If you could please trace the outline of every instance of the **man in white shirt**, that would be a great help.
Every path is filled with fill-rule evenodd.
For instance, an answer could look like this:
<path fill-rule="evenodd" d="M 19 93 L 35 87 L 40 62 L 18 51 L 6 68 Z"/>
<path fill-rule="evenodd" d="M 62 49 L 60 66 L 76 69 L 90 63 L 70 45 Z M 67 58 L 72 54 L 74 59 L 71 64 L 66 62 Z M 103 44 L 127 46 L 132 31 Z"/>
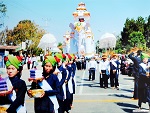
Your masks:
<path fill-rule="evenodd" d="M 92 81 L 96 80 L 95 79 L 95 72 L 97 69 L 97 62 L 95 61 L 95 57 L 92 57 L 88 64 L 89 76 L 89 81 L 90 81 L 92 75 Z"/>
<path fill-rule="evenodd" d="M 108 88 L 108 80 L 110 72 L 110 63 L 107 59 L 107 55 L 103 55 L 102 58 L 102 59 L 99 64 L 100 80 L 100 87 L 104 87 L 105 89 Z"/>

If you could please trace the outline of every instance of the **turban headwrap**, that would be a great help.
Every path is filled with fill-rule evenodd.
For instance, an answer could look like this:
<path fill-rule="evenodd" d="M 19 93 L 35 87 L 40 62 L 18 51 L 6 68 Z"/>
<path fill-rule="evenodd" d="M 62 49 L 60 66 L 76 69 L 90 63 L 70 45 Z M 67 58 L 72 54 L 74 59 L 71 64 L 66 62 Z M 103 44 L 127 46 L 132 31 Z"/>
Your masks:
<path fill-rule="evenodd" d="M 64 59 L 63 58 L 62 54 L 58 53 L 57 53 L 54 55 L 60 59 Z"/>
<path fill-rule="evenodd" d="M 69 54 L 65 54 L 67 55 L 67 58 L 70 62 L 72 60 L 72 56 Z"/>
<path fill-rule="evenodd" d="M 60 59 L 62 60 L 63 63 L 66 59 L 66 58 L 65 54 L 56 53 L 55 56 Z"/>
<path fill-rule="evenodd" d="M 74 54 L 69 55 L 72 57 L 71 60 L 75 60 L 76 58 Z"/>
<path fill-rule="evenodd" d="M 63 60 L 63 58 L 62 54 L 58 53 L 57 52 L 54 56 L 55 60 L 56 58 L 57 63 L 61 61 L 59 60 Z"/>
<path fill-rule="evenodd" d="M 142 60 L 145 58 L 150 58 L 150 56 L 149 55 L 145 53 L 141 53 L 141 56 L 140 56 Z"/>
<path fill-rule="evenodd" d="M 43 62 L 43 66 L 47 63 L 51 63 L 53 65 L 51 66 L 56 66 L 57 63 L 54 57 L 52 56 L 46 56 Z"/>
<path fill-rule="evenodd" d="M 22 66 L 22 58 L 19 56 L 7 55 L 9 56 L 5 56 L 4 59 L 4 60 L 6 67 L 7 67 L 11 65 L 12 65 L 17 69 L 19 69 L 20 66 Z"/>

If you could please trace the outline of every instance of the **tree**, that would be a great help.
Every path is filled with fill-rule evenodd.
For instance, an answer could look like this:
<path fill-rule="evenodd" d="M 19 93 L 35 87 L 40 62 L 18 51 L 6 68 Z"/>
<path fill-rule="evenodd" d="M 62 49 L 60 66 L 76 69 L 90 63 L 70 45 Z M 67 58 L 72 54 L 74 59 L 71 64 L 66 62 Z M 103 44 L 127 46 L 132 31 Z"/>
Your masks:
<path fill-rule="evenodd" d="M 14 28 L 11 35 L 12 35 L 13 39 L 13 45 L 16 45 L 21 44 L 21 43 L 26 41 L 27 40 L 32 40 L 30 39 L 35 38 L 36 34 L 37 27 L 36 26 L 36 25 L 29 20 L 22 20 L 24 21 L 20 21 L 16 27 L 14 27 Z"/>
<path fill-rule="evenodd" d="M 16 27 L 15 26 L 13 30 L 9 30 L 9 32 L 7 34 L 6 41 L 7 45 L 18 45 L 22 43 L 22 42 L 26 42 L 27 46 L 27 48 L 26 48 L 28 52 L 35 54 L 40 54 L 40 53 L 42 50 L 37 47 L 39 43 L 40 40 L 45 32 L 44 30 L 39 28 L 38 25 L 37 25 L 29 20 L 23 20 L 19 22 Z M 33 42 L 31 44 L 27 43 L 29 42 Z M 38 51 L 40 50 L 40 52 L 36 52 Z"/>
<path fill-rule="evenodd" d="M 131 21 L 128 17 L 126 20 L 125 24 L 123 25 L 125 25 L 122 32 L 121 33 L 121 37 L 122 35 L 121 41 L 123 46 L 130 45 L 128 40 L 130 40 L 129 35 L 133 32 L 141 32 L 143 35 L 145 30 L 144 28 L 145 22 L 144 18 L 140 16 L 140 17 L 137 18 L 137 20 L 131 19 Z"/>
<path fill-rule="evenodd" d="M 7 8 L 5 4 L 2 3 L 4 2 L 0 2 L 0 27 L 5 24 L 3 23 L 2 19 L 3 21 L 2 17 L 3 19 L 7 10 Z"/>
<path fill-rule="evenodd" d="M 8 30 L 7 26 L 5 29 L 0 32 L 0 45 L 5 45 L 6 43 L 6 35 L 8 31 Z"/>
<path fill-rule="evenodd" d="M 146 18 L 146 23 L 144 25 L 144 35 L 147 42 L 146 45 L 147 43 L 147 47 L 150 47 L 150 14 L 149 17 Z"/>
<path fill-rule="evenodd" d="M 135 47 L 135 46 L 139 48 L 143 48 L 146 47 L 142 45 L 145 45 L 146 41 L 144 35 L 143 36 L 142 32 L 133 32 L 129 35 L 129 38 L 128 42 L 129 42 L 131 47 Z"/>
<path fill-rule="evenodd" d="M 32 50 L 30 52 L 37 55 L 41 55 L 40 54 L 43 50 L 40 48 L 38 48 L 38 43 L 39 45 L 40 40 L 45 33 L 45 30 L 43 30 L 39 28 L 37 28 L 36 32 L 36 36 L 34 37 L 32 37 L 31 41 L 32 39 L 32 43 L 28 49 L 28 50 Z"/>
<path fill-rule="evenodd" d="M 117 37 L 116 46 L 115 51 L 116 49 L 117 53 L 121 53 L 124 48 L 122 45 L 121 40 L 121 39 L 118 35 Z"/>

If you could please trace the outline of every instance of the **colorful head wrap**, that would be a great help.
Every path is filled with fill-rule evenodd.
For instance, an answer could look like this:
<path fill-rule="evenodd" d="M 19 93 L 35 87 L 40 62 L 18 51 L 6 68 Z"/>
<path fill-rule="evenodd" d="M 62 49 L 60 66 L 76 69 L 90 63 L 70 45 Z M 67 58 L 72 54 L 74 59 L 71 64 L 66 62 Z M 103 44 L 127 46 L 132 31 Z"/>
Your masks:
<path fill-rule="evenodd" d="M 71 60 L 75 60 L 76 58 L 74 54 L 69 55 L 72 57 Z"/>
<path fill-rule="evenodd" d="M 66 59 L 66 55 L 65 54 L 57 53 L 55 55 L 58 59 L 62 60 L 63 63 Z"/>
<path fill-rule="evenodd" d="M 56 56 L 54 56 L 55 59 L 58 64 L 61 60 L 61 59 Z"/>
<path fill-rule="evenodd" d="M 58 53 L 56 53 L 55 56 L 60 59 L 64 59 L 63 58 L 62 54 Z"/>
<path fill-rule="evenodd" d="M 20 66 L 22 66 L 22 58 L 19 56 L 7 55 L 9 56 L 5 56 L 4 59 L 4 60 L 6 67 L 7 67 L 11 65 L 12 65 L 17 69 L 19 69 Z"/>
<path fill-rule="evenodd" d="M 57 62 L 57 63 L 61 61 L 62 60 L 63 62 L 63 58 L 62 54 L 58 53 L 57 52 L 54 56 Z"/>
<path fill-rule="evenodd" d="M 140 56 L 142 60 L 145 58 L 150 58 L 150 56 L 149 55 L 145 53 L 141 53 L 141 56 Z"/>
<path fill-rule="evenodd" d="M 67 54 L 67 58 L 70 62 L 72 60 L 72 56 L 71 55 L 67 53 L 66 56 Z"/>
<path fill-rule="evenodd" d="M 64 54 L 62 54 L 63 60 L 62 58 L 63 63 L 66 59 L 66 55 Z"/>
<path fill-rule="evenodd" d="M 43 66 L 47 63 L 51 63 L 53 65 L 51 66 L 56 66 L 57 63 L 55 58 L 52 56 L 45 56 L 45 58 L 43 62 Z"/>

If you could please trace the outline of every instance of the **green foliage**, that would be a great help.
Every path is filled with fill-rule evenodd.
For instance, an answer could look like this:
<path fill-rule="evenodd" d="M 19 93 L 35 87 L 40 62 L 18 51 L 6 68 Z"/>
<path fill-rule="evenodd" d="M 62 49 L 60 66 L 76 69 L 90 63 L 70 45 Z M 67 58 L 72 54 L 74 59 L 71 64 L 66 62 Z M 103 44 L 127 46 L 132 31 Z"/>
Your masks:
<path fill-rule="evenodd" d="M 145 44 L 146 43 L 144 35 L 140 32 L 132 32 L 129 36 L 129 40 L 128 41 L 130 44 L 130 46 L 135 47 L 135 46 L 141 48 L 143 44 Z"/>
<path fill-rule="evenodd" d="M 4 13 L 3 14 L 7 11 L 7 8 L 5 4 L 4 5 L 2 1 L 0 4 L 0 13 Z"/>
<path fill-rule="evenodd" d="M 39 48 L 37 48 L 38 44 L 39 44 L 41 37 L 42 39 L 43 34 L 45 34 L 45 31 L 41 29 L 34 23 L 29 20 L 23 20 L 19 22 L 16 27 L 15 26 L 13 30 L 9 30 L 9 32 L 7 32 L 7 36 L 6 41 L 7 45 L 10 45 L 10 42 L 12 42 L 12 45 L 18 45 L 22 43 L 22 42 L 26 42 L 27 48 L 26 47 L 28 54 L 32 53 L 38 55 L 36 54 L 41 54 L 39 53 L 43 51 Z M 32 42 L 29 45 L 28 41 Z"/>
<path fill-rule="evenodd" d="M 143 33 L 144 31 L 144 25 L 145 21 L 144 18 L 140 17 L 139 16 L 137 20 L 131 19 L 131 20 L 127 18 L 125 24 L 123 25 L 125 25 L 122 32 L 121 31 L 122 40 L 121 38 L 122 43 L 124 46 L 130 43 L 127 41 L 129 40 L 129 36 L 132 32 L 136 31 L 137 33 L 139 31 Z"/>
<path fill-rule="evenodd" d="M 122 46 L 121 39 L 118 35 L 116 43 L 116 48 L 114 49 L 122 49 L 123 47 Z"/>
<path fill-rule="evenodd" d="M 146 39 L 147 43 L 146 43 L 148 48 L 149 46 L 150 48 L 150 15 L 147 19 L 146 17 L 146 22 L 144 26 L 145 31 L 144 29 L 144 35 Z"/>
<path fill-rule="evenodd" d="M 124 25 L 123 30 L 121 33 L 121 40 L 120 38 L 122 46 L 126 48 L 127 49 L 131 48 L 132 47 L 137 46 L 141 48 L 145 48 L 146 44 L 145 46 L 146 43 L 148 45 L 150 39 L 150 32 L 149 34 L 150 28 L 150 15 L 147 20 L 140 16 L 140 17 L 137 18 L 137 20 L 127 18 Z M 120 48 L 119 46 L 118 48 Z"/>
<path fill-rule="evenodd" d="M 4 4 L 2 3 L 4 2 L 0 2 L 0 27 L 4 24 L 2 20 L 4 19 L 1 19 L 5 16 L 7 9 L 6 5 Z"/>

